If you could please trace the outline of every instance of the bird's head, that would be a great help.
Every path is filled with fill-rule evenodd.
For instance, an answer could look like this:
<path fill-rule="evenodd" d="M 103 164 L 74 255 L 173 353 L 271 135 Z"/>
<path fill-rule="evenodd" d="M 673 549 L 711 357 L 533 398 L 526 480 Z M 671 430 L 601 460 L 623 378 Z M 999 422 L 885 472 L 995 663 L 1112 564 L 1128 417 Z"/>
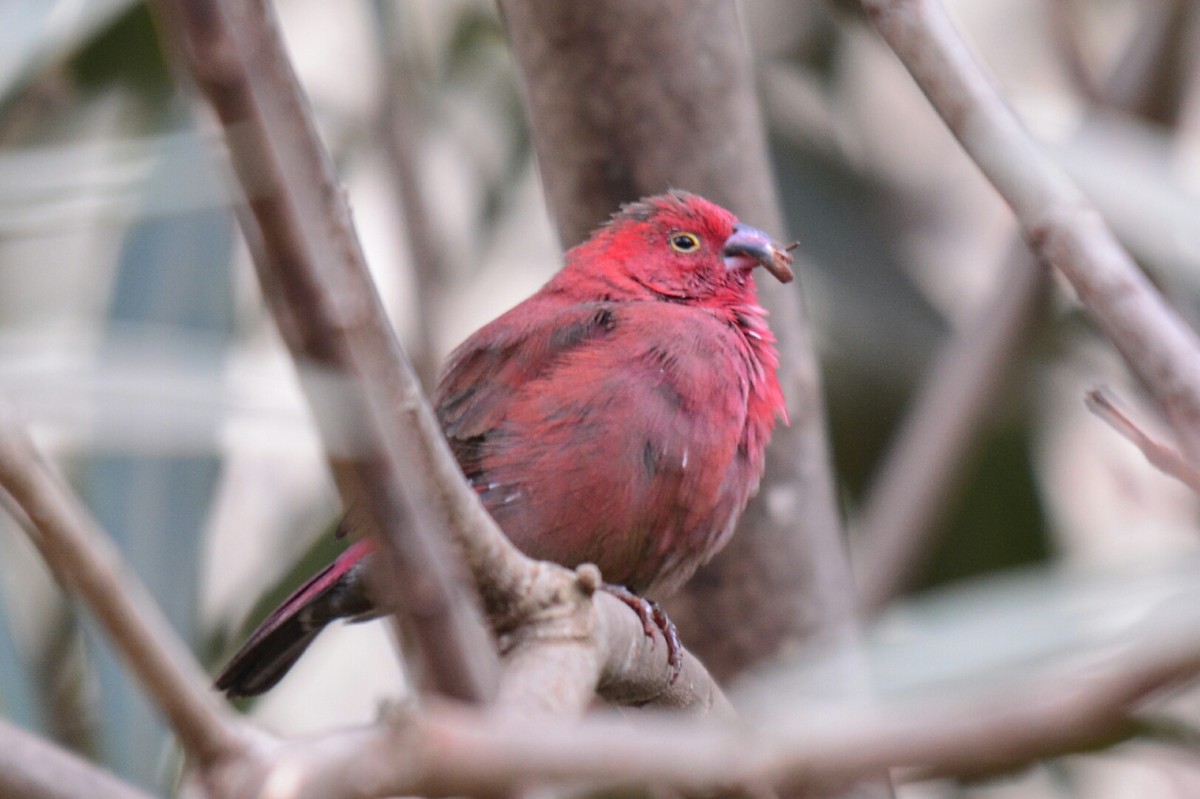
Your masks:
<path fill-rule="evenodd" d="M 611 286 L 635 293 L 649 292 L 663 299 L 685 301 L 743 295 L 752 284 L 751 271 L 761 265 L 783 283 L 793 279 L 790 253 L 764 232 L 739 222 L 731 212 L 698 196 L 676 190 L 625 205 L 587 241 L 573 249 L 567 256 L 568 265 L 589 270 Z"/>

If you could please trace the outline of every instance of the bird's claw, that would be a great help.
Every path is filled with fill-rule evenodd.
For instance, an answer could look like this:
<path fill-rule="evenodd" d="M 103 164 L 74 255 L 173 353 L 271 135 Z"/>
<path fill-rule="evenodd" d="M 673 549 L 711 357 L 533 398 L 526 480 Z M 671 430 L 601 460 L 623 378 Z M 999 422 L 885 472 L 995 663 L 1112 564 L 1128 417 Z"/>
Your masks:
<path fill-rule="evenodd" d="M 602 589 L 627 605 L 638 615 L 643 627 L 644 634 L 653 641 L 655 630 L 660 631 L 667 645 L 668 664 L 671 670 L 668 685 L 673 685 L 682 671 L 683 647 L 676 628 L 665 612 L 656 602 L 646 599 L 634 593 L 624 586 L 605 583 Z"/>

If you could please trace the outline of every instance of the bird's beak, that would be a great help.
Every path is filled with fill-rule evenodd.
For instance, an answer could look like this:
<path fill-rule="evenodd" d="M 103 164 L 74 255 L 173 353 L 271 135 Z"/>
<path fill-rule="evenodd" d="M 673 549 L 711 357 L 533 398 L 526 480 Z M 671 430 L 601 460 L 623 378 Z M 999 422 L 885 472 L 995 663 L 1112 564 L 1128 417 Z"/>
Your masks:
<path fill-rule="evenodd" d="M 726 241 L 723 248 L 724 262 L 728 270 L 748 269 L 758 265 L 762 266 L 782 283 L 789 283 L 794 277 L 790 265 L 793 259 L 789 252 L 765 233 L 753 227 L 739 223 L 735 225 L 733 233 Z"/>

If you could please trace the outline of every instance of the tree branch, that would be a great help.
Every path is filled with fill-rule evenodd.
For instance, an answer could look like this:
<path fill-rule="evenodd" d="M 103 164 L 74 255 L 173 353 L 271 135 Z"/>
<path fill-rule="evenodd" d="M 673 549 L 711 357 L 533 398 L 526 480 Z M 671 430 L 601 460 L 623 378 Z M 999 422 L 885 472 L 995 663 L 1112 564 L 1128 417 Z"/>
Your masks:
<path fill-rule="evenodd" d="M 240 751 L 248 741 L 211 690 L 208 679 L 137 578 L 124 564 L 118 551 L 68 487 L 40 455 L 12 411 L 0 407 L 0 485 L 21 512 L 13 517 L 23 526 L 63 588 L 83 600 L 149 696 L 157 704 L 177 734 L 185 750 L 204 766 Z"/>
<path fill-rule="evenodd" d="M 433 321 L 447 286 L 447 248 L 435 223 L 420 169 L 420 126 L 414 118 L 414 112 L 422 107 L 417 84 L 393 19 L 398 14 L 394 4 L 380 0 L 372 5 L 380 30 L 379 36 L 384 75 L 383 99 L 379 111 L 378 126 L 404 218 L 408 246 L 414 266 L 415 345 L 410 348 L 417 373 L 428 388 L 435 386 L 438 372 Z"/>
<path fill-rule="evenodd" d="M 578 243 L 619 204 L 674 187 L 697 192 L 730 208 L 747 222 L 781 232 L 782 218 L 771 178 L 764 132 L 736 4 L 731 0 L 697 0 L 684 4 L 635 0 L 565 3 L 554 0 L 500 0 L 499 4 L 516 61 L 548 204 L 565 245 Z M 800 299 L 790 289 L 763 280 L 760 291 L 781 351 L 780 373 L 792 426 L 776 430 L 758 496 L 752 500 L 730 544 L 665 605 L 685 641 L 691 643 L 719 679 L 728 679 L 796 642 L 818 636 L 853 660 L 854 593 L 835 495 L 816 356 Z M 884 781 L 857 786 L 863 793 L 890 796 L 889 785 Z M 843 671 L 847 683 L 856 681 L 857 669 Z"/>
<path fill-rule="evenodd" d="M 1103 330 L 1166 413 L 1188 454 L 1200 457 L 1200 343 L 1195 334 L 1167 304 L 1121 246 L 1098 213 L 1059 166 L 1034 143 L 978 65 L 937 0 L 864 0 L 864 5 L 874 25 L 891 46 L 965 150 L 1012 208 L 1027 240 L 1036 253 L 1061 272 L 1072 285 L 1092 319 Z"/>
<path fill-rule="evenodd" d="M 648 637 L 639 620 L 622 601 L 598 589 L 601 579 L 594 567 L 578 569 L 572 601 L 554 600 L 542 602 L 542 612 L 531 608 L 522 612 L 526 622 L 502 639 L 505 665 L 496 705 L 518 715 L 580 716 L 591 704 L 596 694 L 617 705 L 644 705 L 685 710 L 695 715 L 713 714 L 728 719 L 733 717 L 732 707 L 701 662 L 685 652 L 681 673 L 673 680 L 665 659 L 666 643 L 659 631 Z"/>
<path fill-rule="evenodd" d="M 232 163 L 244 189 L 251 214 L 241 214 L 265 296 L 303 376 L 313 368 L 332 373 L 336 396 L 328 397 L 310 378 L 303 383 L 330 453 L 344 452 L 346 429 L 357 447 L 348 458 L 330 457 L 346 510 L 376 538 L 389 574 L 373 581 L 378 596 L 407 619 L 434 687 L 451 696 L 481 701 L 493 691 L 496 668 L 493 646 L 461 567 L 442 531 L 495 528 L 460 476 L 412 369 L 394 336 L 373 285 L 330 159 L 318 138 L 311 115 L 290 64 L 270 5 L 266 2 L 158 0 L 169 49 L 180 53 L 225 127 Z"/>
<path fill-rule="evenodd" d="M 118 778 L 112 774 L 58 747 L 0 719 L 0 796 L 28 799 L 77 799 L 84 796 L 94 799 L 151 799 L 150 795 Z"/>
<path fill-rule="evenodd" d="M 1088 408 L 1117 432 L 1137 447 L 1151 465 L 1182 482 L 1194 491 L 1200 494 L 1200 471 L 1173 448 L 1153 438 L 1120 408 L 1111 392 L 1104 387 L 1096 387 L 1086 392 L 1085 401 Z"/>
<path fill-rule="evenodd" d="M 421 714 L 369 729 L 344 732 L 295 744 L 270 770 L 286 774 L 291 791 L 278 799 L 307 799 L 344 797 L 489 795 L 544 782 L 564 782 L 597 790 L 663 784 L 689 792 L 770 785 L 798 792 L 819 790 L 892 767 L 918 768 L 924 773 L 986 774 L 1006 771 L 1052 754 L 1072 751 L 1107 742 L 1128 728 L 1127 719 L 1138 703 L 1200 669 L 1200 639 L 1196 635 L 1162 635 L 1119 649 L 1084 677 L 1070 669 L 1054 670 L 1031 682 L 970 694 L 949 692 L 879 705 L 793 706 L 758 724 L 704 724 L 665 714 L 644 713 L 634 725 L 605 714 L 593 714 L 579 722 L 485 714 L 445 704 L 432 704 Z"/>

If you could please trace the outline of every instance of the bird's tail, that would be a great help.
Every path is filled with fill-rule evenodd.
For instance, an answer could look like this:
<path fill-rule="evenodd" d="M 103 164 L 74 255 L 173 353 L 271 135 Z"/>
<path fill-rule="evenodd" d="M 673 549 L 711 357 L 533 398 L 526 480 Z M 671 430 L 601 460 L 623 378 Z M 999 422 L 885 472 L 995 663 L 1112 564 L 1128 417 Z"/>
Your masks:
<path fill-rule="evenodd" d="M 259 625 L 246 642 L 234 655 L 215 681 L 215 686 L 231 697 L 258 695 L 270 689 L 282 678 L 326 625 L 339 618 L 361 618 L 373 615 L 375 610 L 366 593 L 364 575 L 366 559 L 372 548 L 369 541 L 361 540 L 353 544 L 328 566 L 310 579 L 293 593 Z"/>

